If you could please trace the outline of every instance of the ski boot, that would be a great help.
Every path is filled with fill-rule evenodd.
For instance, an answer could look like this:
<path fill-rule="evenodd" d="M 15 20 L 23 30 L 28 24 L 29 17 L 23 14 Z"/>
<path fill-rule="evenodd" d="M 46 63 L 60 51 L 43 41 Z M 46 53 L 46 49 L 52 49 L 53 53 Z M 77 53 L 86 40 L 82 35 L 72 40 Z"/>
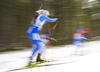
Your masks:
<path fill-rule="evenodd" d="M 33 57 L 31 56 L 32 57 L 28 57 L 30 58 L 29 61 L 28 66 L 30 66 L 32 62 Z"/>
<path fill-rule="evenodd" d="M 41 54 L 38 54 L 36 62 L 39 63 L 44 63 L 48 61 L 44 60 L 43 60 L 40 58 Z"/>

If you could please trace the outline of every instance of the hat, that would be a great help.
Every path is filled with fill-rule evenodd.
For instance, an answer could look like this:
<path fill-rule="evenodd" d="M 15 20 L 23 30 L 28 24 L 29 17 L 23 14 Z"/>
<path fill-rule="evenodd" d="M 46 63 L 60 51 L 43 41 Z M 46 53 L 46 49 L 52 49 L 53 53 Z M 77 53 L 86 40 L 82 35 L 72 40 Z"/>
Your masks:
<path fill-rule="evenodd" d="M 83 32 L 85 30 L 76 30 L 76 32 Z"/>
<path fill-rule="evenodd" d="M 36 11 L 39 15 L 43 13 L 42 12 L 45 10 L 41 9 Z"/>
<path fill-rule="evenodd" d="M 44 15 L 50 15 L 49 11 L 47 10 L 45 10 L 41 13 Z"/>

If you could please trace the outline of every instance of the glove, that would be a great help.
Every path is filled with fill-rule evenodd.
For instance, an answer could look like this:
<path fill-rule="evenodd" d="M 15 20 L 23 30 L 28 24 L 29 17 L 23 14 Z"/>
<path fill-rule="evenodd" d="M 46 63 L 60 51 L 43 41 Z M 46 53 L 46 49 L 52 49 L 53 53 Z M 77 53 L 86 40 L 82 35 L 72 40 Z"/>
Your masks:
<path fill-rule="evenodd" d="M 59 17 L 57 20 L 58 21 L 60 21 Z"/>
<path fill-rule="evenodd" d="M 51 37 L 52 40 L 56 42 L 57 42 L 57 40 Z"/>

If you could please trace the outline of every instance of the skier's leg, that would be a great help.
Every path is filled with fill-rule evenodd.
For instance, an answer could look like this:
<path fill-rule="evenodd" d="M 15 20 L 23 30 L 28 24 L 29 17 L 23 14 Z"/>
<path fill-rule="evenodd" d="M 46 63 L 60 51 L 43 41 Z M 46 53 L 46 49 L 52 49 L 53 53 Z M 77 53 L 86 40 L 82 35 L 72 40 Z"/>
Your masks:
<path fill-rule="evenodd" d="M 39 49 L 39 53 L 42 54 L 44 49 L 45 49 L 45 43 L 43 42 L 39 42 L 40 48 Z"/>
<path fill-rule="evenodd" d="M 77 41 L 76 48 L 76 54 L 80 54 L 81 53 L 82 55 L 82 46 L 80 40 L 78 43 Z"/>
<path fill-rule="evenodd" d="M 34 46 L 34 48 L 32 52 L 31 58 L 32 57 L 34 57 L 35 56 L 37 51 L 38 51 L 40 47 L 39 42 L 39 40 L 33 40 L 35 48 Z"/>
<path fill-rule="evenodd" d="M 37 62 L 38 62 L 45 61 L 41 59 L 41 54 L 42 54 L 45 47 L 45 44 L 43 42 L 39 42 L 39 48 L 40 46 L 39 51 L 37 58 Z"/>
<path fill-rule="evenodd" d="M 79 45 L 79 55 L 83 55 L 83 48 L 81 42 Z"/>
<path fill-rule="evenodd" d="M 40 37 L 38 33 L 34 33 L 30 35 L 32 37 L 30 37 L 32 41 L 32 44 L 35 46 L 32 53 L 31 57 L 34 57 L 35 56 L 37 51 L 38 51 L 40 47 L 39 43 L 40 41 Z"/>
<path fill-rule="evenodd" d="M 36 54 L 36 53 L 39 49 L 39 44 L 38 46 L 39 41 L 37 40 L 33 40 L 33 42 L 35 46 L 35 48 L 34 48 L 31 56 L 30 57 L 29 65 L 31 63 L 33 58 Z"/>
<path fill-rule="evenodd" d="M 80 44 L 78 40 L 75 40 L 74 43 L 75 53 L 77 56 L 80 46 Z"/>

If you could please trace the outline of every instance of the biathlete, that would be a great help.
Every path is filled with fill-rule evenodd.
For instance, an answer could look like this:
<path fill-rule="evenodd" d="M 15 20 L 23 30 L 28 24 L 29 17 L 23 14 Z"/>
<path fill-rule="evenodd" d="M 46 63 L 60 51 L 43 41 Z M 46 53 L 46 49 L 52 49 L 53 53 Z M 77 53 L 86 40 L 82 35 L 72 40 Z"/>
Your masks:
<path fill-rule="evenodd" d="M 35 49 L 34 47 L 31 57 L 30 55 L 30 62 L 28 63 L 30 63 L 32 59 L 33 59 L 37 52 L 38 50 L 38 53 L 36 61 L 43 62 L 41 61 L 45 61 L 40 58 L 40 57 L 42 53 L 44 48 L 45 48 L 45 44 L 41 39 L 39 34 L 42 29 L 43 25 L 47 23 L 45 22 L 55 22 L 59 19 L 57 18 L 52 19 L 48 17 L 50 14 L 48 10 L 40 10 L 36 12 L 38 13 L 38 15 L 35 19 L 35 21 L 34 23 L 33 21 L 34 25 L 28 32 L 28 36 L 31 40 L 32 41 L 32 45 L 35 45 Z"/>
<path fill-rule="evenodd" d="M 83 39 L 88 40 L 90 39 L 87 39 L 84 35 L 83 37 L 82 32 L 84 32 L 84 30 L 76 30 L 76 32 L 73 37 L 74 41 L 73 39 L 72 45 L 73 44 L 75 48 L 75 53 L 76 55 L 78 51 L 82 46 L 82 44 L 81 44 L 83 41 Z"/>

